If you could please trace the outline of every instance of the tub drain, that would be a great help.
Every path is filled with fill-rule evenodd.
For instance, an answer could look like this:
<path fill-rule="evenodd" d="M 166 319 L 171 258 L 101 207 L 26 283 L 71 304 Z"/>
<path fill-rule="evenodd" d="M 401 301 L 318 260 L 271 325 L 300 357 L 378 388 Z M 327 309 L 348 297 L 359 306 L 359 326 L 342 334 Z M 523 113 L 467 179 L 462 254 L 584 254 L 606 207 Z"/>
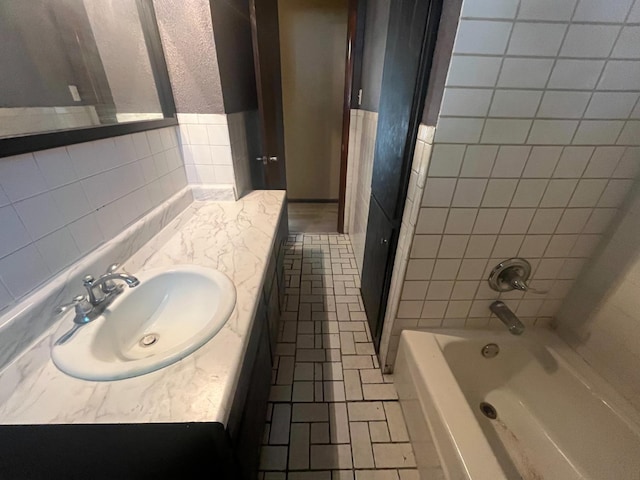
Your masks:
<path fill-rule="evenodd" d="M 147 347 L 154 345 L 158 340 L 159 339 L 159 335 L 152 333 L 153 334 L 148 334 L 142 337 L 139 341 L 139 345 L 144 348 Z"/>
<path fill-rule="evenodd" d="M 481 402 L 480 405 L 480 409 L 483 414 L 487 417 L 492 420 L 497 418 L 497 412 L 495 408 L 489 403 L 485 402 Z"/>

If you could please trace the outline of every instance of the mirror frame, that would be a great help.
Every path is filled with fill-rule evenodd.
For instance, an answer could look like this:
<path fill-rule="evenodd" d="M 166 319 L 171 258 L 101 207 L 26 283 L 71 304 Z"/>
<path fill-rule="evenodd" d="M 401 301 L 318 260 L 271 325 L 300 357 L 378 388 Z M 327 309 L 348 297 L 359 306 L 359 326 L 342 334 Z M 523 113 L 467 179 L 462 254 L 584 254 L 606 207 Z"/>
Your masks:
<path fill-rule="evenodd" d="M 176 109 L 169 76 L 154 8 L 151 0 L 135 0 L 154 78 L 160 104 L 164 119 L 138 121 L 71 129 L 29 134 L 14 137 L 0 138 L 0 158 L 96 140 L 177 125 Z"/>

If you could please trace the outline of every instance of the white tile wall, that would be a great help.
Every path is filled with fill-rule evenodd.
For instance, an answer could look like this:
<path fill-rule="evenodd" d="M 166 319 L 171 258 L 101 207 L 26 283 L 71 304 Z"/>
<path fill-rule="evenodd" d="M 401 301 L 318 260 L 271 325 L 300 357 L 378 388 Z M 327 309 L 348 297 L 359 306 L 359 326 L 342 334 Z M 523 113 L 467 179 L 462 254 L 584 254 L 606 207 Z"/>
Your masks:
<path fill-rule="evenodd" d="M 226 114 L 178 114 L 180 144 L 182 149 L 187 177 L 190 184 L 205 184 L 232 185 L 236 183 L 232 158 L 230 138 Z"/>
<path fill-rule="evenodd" d="M 0 311 L 11 305 L 38 286 L 101 244 L 110 239 L 134 221 L 187 185 L 175 127 L 163 129 L 128 135 L 0 159 L 0 272 Z"/>
<path fill-rule="evenodd" d="M 640 266 L 638 252 L 640 233 L 638 218 L 640 214 L 640 195 L 636 185 L 623 212 L 589 264 L 574 286 L 557 315 L 558 332 L 601 374 L 636 407 L 640 409 L 640 378 L 636 366 L 640 360 L 640 353 L 638 349 L 638 339 L 640 332 L 638 328 L 640 305 L 637 293 L 640 287 Z M 574 244 L 572 254 L 580 255 L 584 252 L 592 252 L 595 245 L 589 240 Z M 583 241 L 585 235 L 578 238 Z"/>
<path fill-rule="evenodd" d="M 399 332 L 404 328 L 465 326 L 490 327 L 498 325 L 487 308 L 492 299 L 501 298 L 530 326 L 549 323 L 620 206 L 640 167 L 640 126 L 633 116 L 640 96 L 640 65 L 636 26 L 629 21 L 633 0 L 615 0 L 603 3 L 596 0 L 535 0 L 507 1 L 465 0 L 447 80 L 432 153 L 421 162 L 430 166 L 410 250 L 402 292 L 390 297 L 388 308 L 394 315 L 386 320 L 381 359 L 388 369 L 393 365 Z M 494 264 L 513 255 L 528 258 L 533 268 L 532 285 L 551 290 L 547 295 L 492 292 L 484 282 Z M 405 210 L 414 206 L 408 199 Z M 397 255 L 396 268 L 403 256 Z"/>

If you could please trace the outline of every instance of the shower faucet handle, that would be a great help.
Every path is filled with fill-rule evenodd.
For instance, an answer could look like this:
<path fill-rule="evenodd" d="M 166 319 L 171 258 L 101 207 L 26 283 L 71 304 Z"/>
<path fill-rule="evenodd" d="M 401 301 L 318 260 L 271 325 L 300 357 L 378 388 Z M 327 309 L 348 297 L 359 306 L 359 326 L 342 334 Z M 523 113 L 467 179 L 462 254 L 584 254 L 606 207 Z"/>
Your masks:
<path fill-rule="evenodd" d="M 511 258 L 500 263 L 493 269 L 489 276 L 488 281 L 491 288 L 496 291 L 501 292 L 516 290 L 538 294 L 546 294 L 548 291 L 531 288 L 527 283 L 531 274 L 531 265 L 527 260 L 520 258 Z"/>

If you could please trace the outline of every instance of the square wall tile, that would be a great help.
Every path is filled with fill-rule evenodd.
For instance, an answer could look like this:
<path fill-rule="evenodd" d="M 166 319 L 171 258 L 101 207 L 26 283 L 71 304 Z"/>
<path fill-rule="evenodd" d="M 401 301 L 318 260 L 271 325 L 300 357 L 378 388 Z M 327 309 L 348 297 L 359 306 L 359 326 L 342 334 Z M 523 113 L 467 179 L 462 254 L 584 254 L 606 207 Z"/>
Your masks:
<path fill-rule="evenodd" d="M 491 234 L 499 232 L 506 213 L 506 209 L 495 209 L 483 208 L 479 210 L 473 230 L 473 234 Z"/>
<path fill-rule="evenodd" d="M 611 179 L 600 198 L 598 202 L 598 207 L 620 207 L 633 182 L 632 180 L 623 180 Z"/>
<path fill-rule="evenodd" d="M 513 208 L 508 210 L 507 214 L 504 221 L 501 229 L 501 233 L 506 234 L 518 234 L 527 232 L 535 214 L 536 210 L 532 208 Z"/>
<path fill-rule="evenodd" d="M 531 234 L 549 234 L 554 233 L 557 225 L 563 213 L 563 209 L 538 209 L 535 214 L 529 228 L 528 233 Z"/>
<path fill-rule="evenodd" d="M 460 177 L 489 177 L 498 152 L 498 146 L 471 145 L 467 147 L 460 173 Z"/>
<path fill-rule="evenodd" d="M 449 213 L 446 223 L 445 233 L 450 234 L 466 234 L 471 233 L 477 214 L 477 209 L 473 208 L 452 208 Z"/>
<path fill-rule="evenodd" d="M 602 3 L 600 0 L 580 0 L 577 8 L 574 14 L 573 21 L 580 22 L 623 22 L 634 0 L 617 0 L 613 2 Z"/>
<path fill-rule="evenodd" d="M 3 159 L 0 163 L 0 184 L 12 203 L 44 192 L 48 189 L 47 184 L 32 154 L 24 154 Z"/>
<path fill-rule="evenodd" d="M 508 258 L 516 256 L 524 239 L 524 235 L 499 235 L 495 245 L 491 256 L 495 258 Z"/>
<path fill-rule="evenodd" d="M 475 259 L 471 259 L 467 258 L 462 261 L 456 280 L 479 280 L 484 278 L 484 273 L 487 263 L 487 258 Z"/>
<path fill-rule="evenodd" d="M 431 158 L 429 162 L 429 169 L 428 174 L 432 177 L 457 177 L 461 166 L 463 157 L 465 154 L 465 145 L 448 145 L 438 144 L 433 147 Z"/>
<path fill-rule="evenodd" d="M 454 53 L 471 54 L 503 54 L 507 45 L 511 28 L 512 22 L 474 20 L 460 20 L 454 46 Z"/>
<path fill-rule="evenodd" d="M 485 259 L 489 257 L 495 243 L 497 236 L 495 235 L 471 235 L 468 242 L 465 254 L 465 258 Z"/>
<path fill-rule="evenodd" d="M 548 181 L 545 179 L 521 179 L 518 185 L 511 204 L 512 207 L 537 207 L 539 204 L 545 191 Z"/>
<path fill-rule="evenodd" d="M 501 146 L 498 153 L 492 172 L 492 177 L 509 178 L 515 178 L 520 177 L 532 147 L 508 146 Z"/>
<path fill-rule="evenodd" d="M 616 143 L 623 145 L 640 145 L 640 121 L 633 121 L 629 120 L 631 121 L 627 121 L 618 138 Z"/>
<path fill-rule="evenodd" d="M 469 237 L 468 235 L 444 235 L 438 253 L 438 258 L 462 258 L 466 249 Z"/>
<path fill-rule="evenodd" d="M 618 119 L 626 119 L 630 115 L 634 105 L 635 105 L 639 95 L 638 93 L 624 92 L 594 92 L 586 112 L 585 113 L 585 118 Z"/>
<path fill-rule="evenodd" d="M 521 176 L 531 178 L 547 178 L 552 175 L 562 152 L 562 147 L 546 146 L 535 146 L 532 149 L 523 172 Z"/>
<path fill-rule="evenodd" d="M 0 258 L 18 250 L 23 247 L 31 243 L 31 239 L 12 205 L 8 205 L 0 208 L 0 225 L 3 225 L 0 229 Z"/>
<path fill-rule="evenodd" d="M 510 55 L 551 56 L 556 56 L 559 50 L 566 28 L 566 24 L 542 23 L 516 23 L 514 27 L 507 52 Z"/>
<path fill-rule="evenodd" d="M 593 89 L 597 83 L 605 63 L 603 60 L 587 60 L 559 59 L 554 66 L 547 88 L 560 89 Z"/>
<path fill-rule="evenodd" d="M 561 145 L 570 144 L 574 134 L 578 125 L 578 121 L 566 120 L 534 120 L 528 139 L 528 143 L 533 144 Z"/>
<path fill-rule="evenodd" d="M 594 151 L 594 147 L 565 147 L 562 154 L 553 176 L 557 178 L 580 178 Z"/>
<path fill-rule="evenodd" d="M 491 18 L 499 18 L 510 19 L 514 18 L 517 10 L 518 2 L 517 0 L 468 0 L 463 4 L 462 17 Z"/>
<path fill-rule="evenodd" d="M 421 208 L 420 211 L 416 228 L 416 233 L 421 234 L 437 234 L 443 232 L 446 221 L 447 223 L 448 208 Z"/>
<path fill-rule="evenodd" d="M 596 148 L 583 175 L 584 177 L 597 178 L 606 178 L 611 177 L 625 152 L 625 147 L 596 147 Z"/>
<path fill-rule="evenodd" d="M 602 90 L 640 90 L 640 61 L 635 60 L 623 61 L 625 60 L 615 61 L 612 60 L 607 63 L 601 78 L 598 84 L 598 88 Z"/>
<path fill-rule="evenodd" d="M 554 179 L 549 181 L 548 185 L 540 204 L 540 207 L 566 207 L 568 204 L 578 183 L 578 179 Z"/>
<path fill-rule="evenodd" d="M 482 207 L 507 207 L 511 203 L 518 181 L 514 179 L 490 179 L 482 201 Z"/>
<path fill-rule="evenodd" d="M 445 207 L 450 205 L 456 186 L 456 178 L 429 178 L 426 183 L 422 201 L 422 207 Z"/>
<path fill-rule="evenodd" d="M 534 117 L 542 96 L 542 92 L 529 90 L 503 90 L 499 89 L 495 91 L 493 99 L 491 103 L 491 108 L 489 112 L 489 116 L 494 117 Z"/>
<path fill-rule="evenodd" d="M 525 258 L 537 258 L 542 257 L 551 238 L 551 235 L 527 235 L 524 239 L 519 251 L 518 256 Z"/>
<path fill-rule="evenodd" d="M 450 87 L 445 89 L 440 111 L 440 115 L 464 116 L 479 117 L 486 116 L 491 102 L 492 91 L 487 89 L 477 89 L 455 88 Z"/>
<path fill-rule="evenodd" d="M 449 280 L 447 281 L 431 281 L 429 287 L 426 297 L 427 300 L 447 300 L 450 298 L 454 285 L 454 281 Z"/>
<path fill-rule="evenodd" d="M 547 91 L 544 95 L 537 116 L 545 118 L 581 118 L 591 97 L 591 93 L 585 92 L 563 91 Z"/>
<path fill-rule="evenodd" d="M 587 208 L 573 208 L 565 210 L 557 227 L 556 232 L 561 234 L 580 233 L 584 227 L 591 213 L 591 209 Z"/>
<path fill-rule="evenodd" d="M 625 123 L 624 121 L 587 120 L 583 120 L 580 124 L 573 140 L 573 144 L 606 145 L 610 145 L 615 144 Z"/>
<path fill-rule="evenodd" d="M 426 260 L 418 259 L 410 259 L 408 263 L 406 276 L 406 280 L 429 280 L 431 277 L 431 275 L 435 261 L 431 259 Z"/>
<path fill-rule="evenodd" d="M 539 20 L 566 21 L 570 20 L 577 0 L 521 0 L 520 9 L 518 13 L 518 19 L 527 20 Z"/>
<path fill-rule="evenodd" d="M 51 273 L 42 258 L 35 245 L 31 244 L 1 259 L 0 260 L 0 278 L 14 299 L 19 299 L 31 291 L 44 281 Z"/>
<path fill-rule="evenodd" d="M 531 126 L 531 120 L 513 119 L 487 119 L 482 134 L 482 143 L 503 144 L 521 144 L 525 142 L 528 133 Z"/>
<path fill-rule="evenodd" d="M 560 55 L 566 57 L 606 58 L 608 57 L 620 31 L 620 26 L 614 25 L 596 25 L 572 24 L 569 28 L 561 50 Z"/>
<path fill-rule="evenodd" d="M 442 143 L 478 143 L 484 123 L 484 119 L 470 118 L 461 118 L 441 117 L 438 121 L 435 136 L 435 141 Z"/>
<path fill-rule="evenodd" d="M 435 258 L 437 255 L 441 240 L 441 235 L 416 235 L 413 240 L 411 252 L 411 258 Z"/>
<path fill-rule="evenodd" d="M 475 207 L 480 206 L 487 183 L 487 179 L 459 179 L 456 188 L 452 203 L 453 207 Z"/>
<path fill-rule="evenodd" d="M 401 297 L 402 300 L 424 300 L 427 290 L 429 286 L 429 282 L 425 281 L 404 281 Z"/>
<path fill-rule="evenodd" d="M 611 56 L 614 58 L 632 58 L 636 59 L 640 58 L 640 26 L 626 26 L 623 27 Z"/>
<path fill-rule="evenodd" d="M 77 180 L 77 176 L 73 167 L 70 157 L 65 147 L 62 147 L 34 152 L 35 159 L 46 184 L 50 188 L 56 188 L 73 182 Z"/>
<path fill-rule="evenodd" d="M 501 65 L 502 57 L 487 57 L 459 56 L 453 55 L 446 80 L 446 86 L 464 86 L 491 87 L 495 85 Z"/>
<path fill-rule="evenodd" d="M 604 179 L 582 179 L 578 184 L 569 204 L 570 207 L 595 207 L 602 193 L 607 185 L 608 180 Z"/>
<path fill-rule="evenodd" d="M 497 84 L 498 87 L 525 88 L 535 88 L 542 89 L 545 87 L 554 63 L 553 59 L 521 58 L 505 58 L 503 64 Z"/>

